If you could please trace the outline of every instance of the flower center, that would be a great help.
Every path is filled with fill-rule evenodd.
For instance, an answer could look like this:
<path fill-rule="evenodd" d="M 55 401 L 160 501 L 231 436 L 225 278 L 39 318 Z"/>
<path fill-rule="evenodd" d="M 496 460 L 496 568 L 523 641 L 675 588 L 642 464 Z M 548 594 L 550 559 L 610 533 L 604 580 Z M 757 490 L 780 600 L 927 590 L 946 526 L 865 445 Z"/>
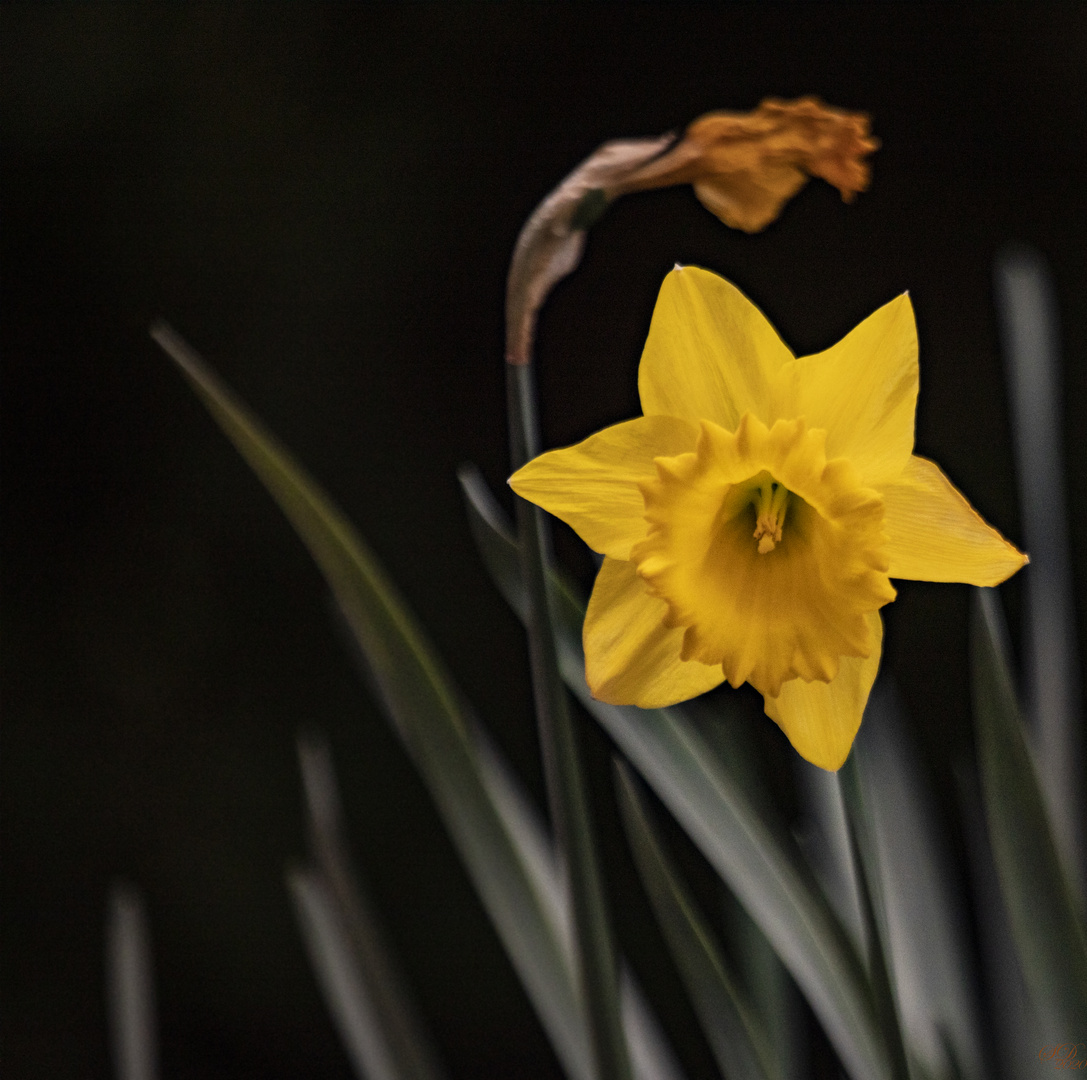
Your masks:
<path fill-rule="evenodd" d="M 681 658 L 720 666 L 734 687 L 747 681 L 772 698 L 789 678 L 829 681 L 837 674 L 841 656 L 866 657 L 872 648 L 866 616 L 895 597 L 887 576 L 882 497 L 862 485 L 854 467 L 845 459 L 825 460 L 825 432 L 808 429 L 803 420 L 778 421 L 772 429 L 746 414 L 733 434 L 706 420 L 695 452 L 656 460 L 658 477 L 642 485 L 648 535 L 631 550 L 631 558 L 650 592 L 667 602 L 666 625 L 686 628 Z"/>
<path fill-rule="evenodd" d="M 765 470 L 746 484 L 750 492 L 750 504 L 755 510 L 756 522 L 753 538 L 758 541 L 757 550 L 759 554 L 766 554 L 773 550 L 782 539 L 782 532 L 791 492 L 774 478 Z"/>

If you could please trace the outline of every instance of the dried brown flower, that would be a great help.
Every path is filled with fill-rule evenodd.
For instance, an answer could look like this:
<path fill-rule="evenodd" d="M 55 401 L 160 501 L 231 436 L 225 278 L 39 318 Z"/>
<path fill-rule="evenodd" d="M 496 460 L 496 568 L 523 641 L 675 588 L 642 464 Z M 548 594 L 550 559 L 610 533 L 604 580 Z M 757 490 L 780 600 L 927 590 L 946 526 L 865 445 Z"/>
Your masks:
<path fill-rule="evenodd" d="M 668 135 L 655 139 L 607 142 L 585 160 L 540 204 L 524 226 L 513 255 L 507 287 L 507 360 L 516 366 L 529 363 L 538 311 L 552 288 L 578 265 L 584 248 L 586 230 L 611 201 L 623 194 L 690 182 L 700 202 L 729 226 L 749 232 L 759 231 L 779 216 L 782 206 L 814 175 L 837 187 L 846 201 L 867 187 L 870 172 L 865 158 L 880 145 L 870 134 L 868 115 L 830 108 L 814 97 L 792 100 L 766 99 L 753 113 L 713 112 L 691 123 L 681 139 Z"/>
<path fill-rule="evenodd" d="M 868 115 L 831 108 L 815 97 L 792 100 L 767 99 L 750 113 L 713 112 L 694 121 L 673 148 L 622 179 L 608 196 L 690 182 L 698 199 L 727 225 L 749 232 L 759 231 L 777 217 L 784 203 L 804 185 L 810 176 L 819 176 L 839 189 L 845 202 L 867 187 L 870 167 L 864 159 L 880 145 L 870 134 Z"/>

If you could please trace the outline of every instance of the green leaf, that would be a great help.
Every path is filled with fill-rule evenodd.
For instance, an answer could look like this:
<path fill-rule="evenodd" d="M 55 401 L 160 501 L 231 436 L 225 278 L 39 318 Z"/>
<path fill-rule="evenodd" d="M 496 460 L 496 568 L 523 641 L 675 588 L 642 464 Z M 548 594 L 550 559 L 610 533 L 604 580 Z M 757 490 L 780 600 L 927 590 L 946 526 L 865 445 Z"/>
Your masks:
<path fill-rule="evenodd" d="M 481 746 L 479 726 L 404 603 L 361 538 L 315 482 L 175 332 L 159 324 L 151 336 L 178 365 L 211 414 L 278 503 L 320 567 L 363 652 L 374 687 L 396 731 L 429 790 L 469 874 L 568 1076 L 589 1080 L 591 1071 L 587 1030 L 576 988 L 568 932 L 552 875 L 540 853 L 549 843 L 539 836 L 523 848 L 526 830 L 535 830 L 523 813 L 523 800 L 508 797 L 512 779 Z M 654 1021 L 628 984 L 622 1011 L 639 1079 L 677 1076 L 661 1047 Z M 301 878 L 294 891 L 307 890 Z"/>
<path fill-rule="evenodd" d="M 288 871 L 287 882 L 308 954 L 348 1055 L 360 1080 L 406 1080 L 410 1078 L 438 1075 L 431 1071 L 416 1071 L 390 1036 L 388 1017 L 381 1001 L 384 986 L 366 966 L 358 963 L 352 940 L 325 876 L 312 868 Z"/>
<path fill-rule="evenodd" d="M 300 737 L 298 746 L 314 867 L 290 871 L 288 883 L 309 955 L 344 1042 L 362 1080 L 440 1080 L 442 1074 L 428 1036 L 414 1008 L 376 912 L 351 863 L 343 833 L 339 794 L 327 742 L 309 737 Z"/>
<path fill-rule="evenodd" d="M 677 819 L 769 939 L 807 997 L 847 1068 L 857 1080 L 891 1078 L 893 1072 L 861 962 L 843 929 L 795 848 L 752 804 L 742 787 L 725 769 L 681 708 L 650 710 L 609 705 L 593 699 L 584 680 L 584 659 L 580 643 L 585 608 L 560 574 L 555 583 L 558 648 L 563 677 Z M 515 611 L 523 617 L 525 602 L 519 574 L 517 547 L 487 487 L 473 470 L 463 469 L 460 477 L 467 496 L 472 528 L 492 577 Z"/>
<path fill-rule="evenodd" d="M 1060 324 L 1055 284 L 1044 257 L 1036 249 L 1019 244 L 1006 247 L 996 258 L 994 268 L 996 307 L 1005 357 L 1023 537 L 1032 560 L 1023 580 L 1023 664 L 1027 691 L 1023 701 L 1035 759 L 1045 778 L 1043 796 L 1058 852 L 1081 907 L 1087 902 L 1087 743 L 1080 687 L 1074 588 L 1061 433 L 1064 429 Z"/>
<path fill-rule="evenodd" d="M 867 825 L 879 871 L 879 881 L 897 995 L 909 1049 L 936 1075 L 948 1075 L 954 1069 L 976 1080 L 984 1074 L 983 1040 L 975 988 L 979 983 L 969 939 L 969 917 L 963 908 L 964 886 L 947 849 L 946 831 L 935 817 L 935 805 L 908 734 L 908 720 L 890 684 L 882 677 L 871 696 L 852 756 L 869 813 Z"/>
<path fill-rule="evenodd" d="M 105 965 L 107 1000 L 113 1056 L 118 1080 L 155 1080 L 159 1077 L 157 1021 L 150 933 L 146 909 L 141 895 L 132 885 L 115 880 L 110 886 Z"/>
<path fill-rule="evenodd" d="M 617 790 L 627 834 L 639 872 L 688 993 L 722 1074 L 730 1080 L 777 1080 L 772 1049 L 766 1032 L 729 973 L 706 921 L 693 902 L 666 855 L 652 823 L 646 799 L 633 772 L 627 764 L 616 757 Z"/>
<path fill-rule="evenodd" d="M 504 944 L 569 1074 L 588 1077 L 587 1043 L 569 959 L 550 912 L 483 783 L 463 705 L 450 680 L 368 549 L 314 482 L 175 333 L 159 326 L 152 335 L 179 366 L 214 418 L 278 502 L 322 570 L 367 659 L 375 687 L 399 735 L 427 785 Z"/>
<path fill-rule="evenodd" d="M 902 1038 L 897 1002 L 893 987 L 886 899 L 883 892 L 879 851 L 872 832 L 871 814 L 866 805 L 860 779 L 857 773 L 855 756 L 851 754 L 837 774 L 845 808 L 852 863 L 858 870 L 856 878 L 862 928 L 866 945 L 869 979 L 891 1055 L 897 1080 L 908 1080 L 909 1072 L 905 1047 Z"/>
<path fill-rule="evenodd" d="M 1087 1030 L 1087 937 L 1077 913 L 1071 887 L 1063 872 L 1047 816 L 1044 799 L 1025 736 L 1007 658 L 1006 637 L 1002 614 L 994 589 L 976 589 L 971 642 L 977 748 L 985 809 L 993 855 L 1018 955 L 1034 1004 L 1056 1038 L 1074 1040 Z"/>
<path fill-rule="evenodd" d="M 553 623 L 550 526 L 545 512 L 528 501 L 518 499 L 517 510 L 521 575 L 529 602 L 526 625 L 538 731 L 555 845 L 566 872 L 572 917 L 571 936 L 579 986 L 586 1013 L 594 1072 L 599 1080 L 631 1080 L 630 1056 L 622 1024 L 616 955 L 593 832 L 588 790 L 569 698 L 559 667 Z M 506 364 L 512 468 L 518 468 L 538 453 L 538 423 L 531 365 Z"/>

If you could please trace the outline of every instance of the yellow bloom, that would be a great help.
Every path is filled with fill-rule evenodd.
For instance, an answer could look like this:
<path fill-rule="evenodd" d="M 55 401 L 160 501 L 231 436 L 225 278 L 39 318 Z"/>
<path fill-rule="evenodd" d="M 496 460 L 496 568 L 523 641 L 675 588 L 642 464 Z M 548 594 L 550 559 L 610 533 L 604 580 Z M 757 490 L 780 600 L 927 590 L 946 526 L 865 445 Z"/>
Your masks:
<path fill-rule="evenodd" d="M 639 390 L 645 416 L 607 428 L 577 445 L 538 456 L 510 478 L 514 491 L 566 521 L 604 558 L 583 626 L 587 681 L 597 699 L 657 708 L 696 696 L 727 680 L 735 688 L 748 681 L 764 695 L 765 708 L 802 756 L 825 769 L 837 770 L 847 757 L 878 669 L 883 636 L 879 609 L 896 597 L 890 577 L 995 585 L 1019 569 L 1027 559 L 980 518 L 934 463 L 912 454 L 918 377 L 916 329 L 909 297 L 904 294 L 876 311 L 835 346 L 814 356 L 795 358 L 760 311 L 729 282 L 700 268 L 675 268 L 662 285 L 639 370 Z"/>

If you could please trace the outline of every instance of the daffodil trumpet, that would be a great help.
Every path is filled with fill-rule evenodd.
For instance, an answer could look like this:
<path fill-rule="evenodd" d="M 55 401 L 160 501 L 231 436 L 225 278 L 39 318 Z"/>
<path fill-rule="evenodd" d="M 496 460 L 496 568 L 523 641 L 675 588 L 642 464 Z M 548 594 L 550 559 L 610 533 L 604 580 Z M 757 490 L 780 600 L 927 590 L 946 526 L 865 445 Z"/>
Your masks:
<path fill-rule="evenodd" d="M 545 453 L 518 470 L 509 481 L 516 492 L 569 523 L 604 560 L 592 593 L 583 630 L 587 681 L 595 697 L 611 703 L 661 707 L 697 696 L 726 681 L 736 688 L 747 681 L 764 696 L 765 709 L 804 758 L 825 769 L 837 770 L 847 758 L 879 666 L 883 635 L 880 609 L 896 597 L 890 578 L 996 585 L 1020 568 L 1027 558 L 982 519 L 934 463 L 913 454 L 919 352 L 912 306 L 905 293 L 878 310 L 833 347 L 816 355 L 795 358 L 760 311 L 729 281 L 697 267 L 678 267 L 665 277 L 638 372 L 643 416 L 608 428 L 577 445 Z"/>

